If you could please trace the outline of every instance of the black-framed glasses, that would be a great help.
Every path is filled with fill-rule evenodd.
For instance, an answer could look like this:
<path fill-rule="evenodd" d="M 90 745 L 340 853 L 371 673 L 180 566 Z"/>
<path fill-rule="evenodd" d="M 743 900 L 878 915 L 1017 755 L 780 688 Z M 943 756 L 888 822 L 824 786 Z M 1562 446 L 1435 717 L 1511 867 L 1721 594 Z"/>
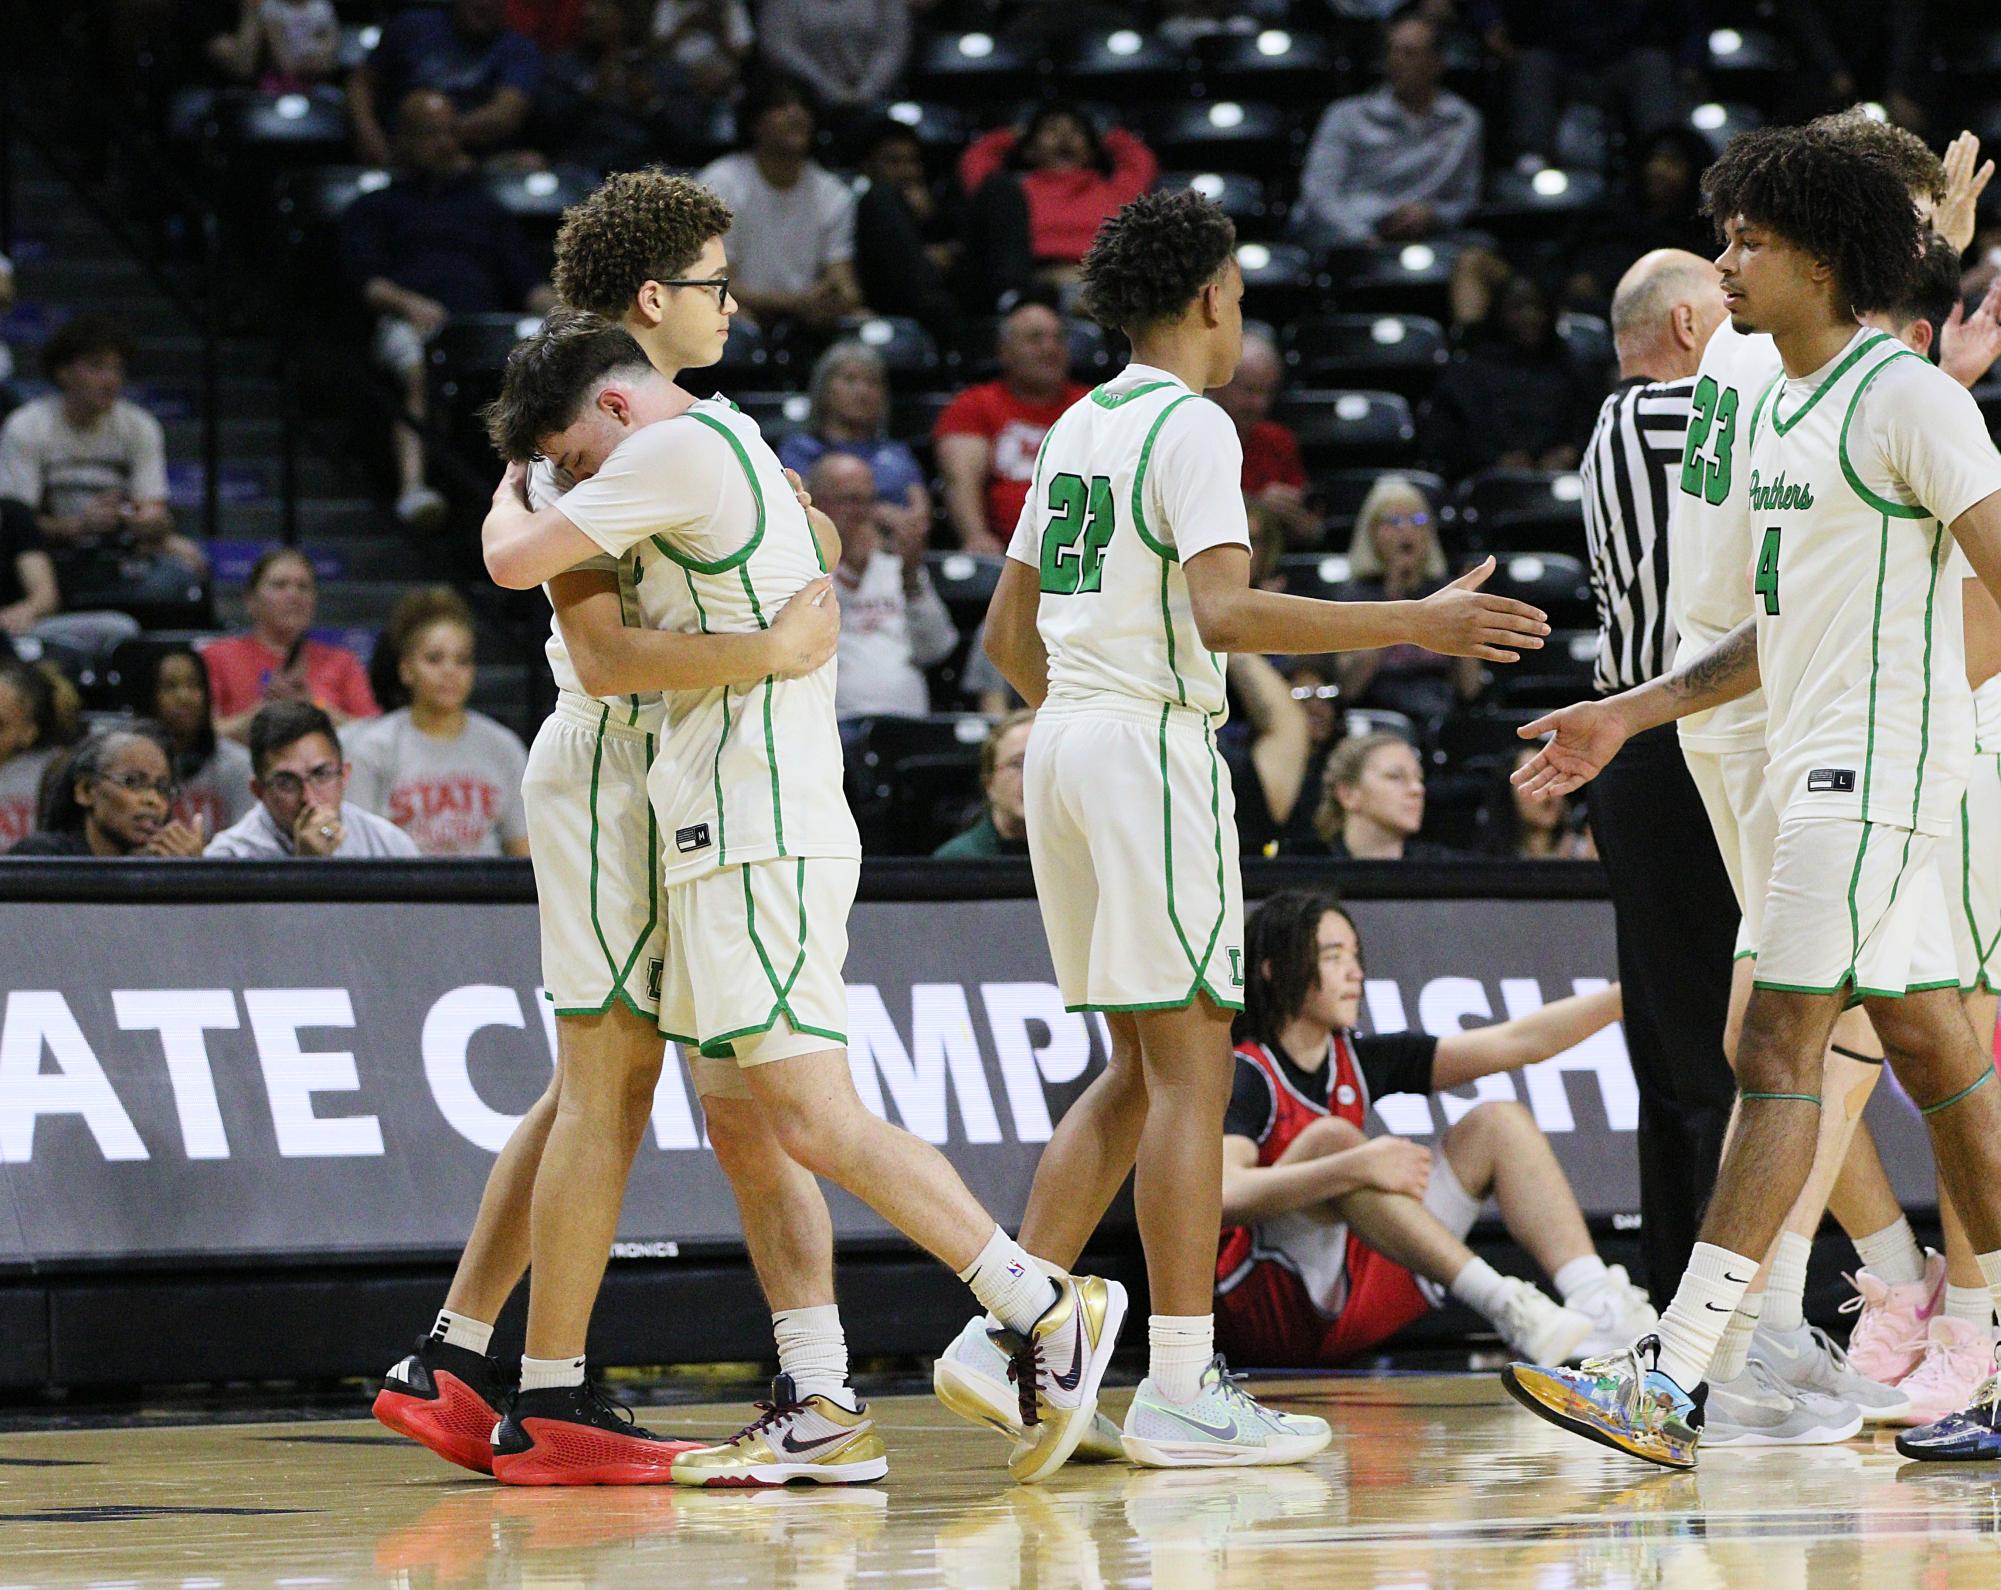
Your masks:
<path fill-rule="evenodd" d="M 135 771 L 100 775 L 100 781 L 113 784 L 128 794 L 141 794 L 149 791 L 158 795 L 169 805 L 173 804 L 180 792 L 178 783 L 171 779 L 156 779 Z"/>
<path fill-rule="evenodd" d="M 281 771 L 269 775 L 262 781 L 272 793 L 286 799 L 295 799 L 302 795 L 308 786 L 317 789 L 329 788 L 340 779 L 342 769 L 339 764 L 327 763 L 316 767 L 307 772 L 303 779 L 291 771 Z"/>
<path fill-rule="evenodd" d="M 725 275 L 706 279 L 662 279 L 658 284 L 665 287 L 683 287 L 709 289 L 716 292 L 719 311 L 726 307 L 730 289 L 731 278 Z"/>

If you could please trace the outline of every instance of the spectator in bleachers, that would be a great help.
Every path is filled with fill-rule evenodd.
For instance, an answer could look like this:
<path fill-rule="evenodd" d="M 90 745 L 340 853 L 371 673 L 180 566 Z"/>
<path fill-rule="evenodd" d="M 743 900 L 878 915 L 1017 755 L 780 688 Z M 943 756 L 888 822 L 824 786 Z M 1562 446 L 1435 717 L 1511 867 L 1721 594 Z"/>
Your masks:
<path fill-rule="evenodd" d="M 178 645 L 148 654 L 129 703 L 138 717 L 156 721 L 167 736 L 178 794 L 173 806 L 174 819 L 192 828 L 199 819 L 205 834 L 217 834 L 245 816 L 253 804 L 250 756 L 241 744 L 216 734 L 208 667 L 192 646 Z"/>
<path fill-rule="evenodd" d="M 890 395 L 887 372 L 879 355 L 858 340 L 845 340 L 830 347 L 815 364 L 809 388 L 811 406 L 805 428 L 785 437 L 776 450 L 783 465 L 804 477 L 826 455 L 837 453 L 859 458 L 870 467 L 879 501 L 914 512 L 928 531 L 932 506 L 922 467 L 909 447 L 886 434 Z"/>
<path fill-rule="evenodd" d="M 456 112 L 456 142 L 479 156 L 517 148 L 540 87 L 543 68 L 541 53 L 531 40 L 505 26 L 505 0 L 453 0 L 449 6 L 421 5 L 401 9 L 384 21 L 377 46 L 348 79 L 348 103 L 358 157 L 367 165 L 388 166 L 395 153 L 390 136 L 391 122 L 413 93 L 427 91 L 445 96 Z"/>
<path fill-rule="evenodd" d="M 940 416 L 934 429 L 935 453 L 946 513 L 962 548 L 983 553 L 1002 553 L 1021 513 L 1040 443 L 1057 418 L 1088 389 L 1069 380 L 1069 355 L 1062 322 L 1053 309 L 1032 302 L 1016 309 L 1003 320 L 998 337 L 1000 378 L 962 390 Z"/>
<path fill-rule="evenodd" d="M 241 0 L 237 27 L 210 40 L 208 47 L 209 60 L 236 82 L 254 83 L 264 92 L 298 91 L 327 81 L 334 75 L 339 39 L 339 20 L 331 0 Z"/>
<path fill-rule="evenodd" d="M 705 113 L 685 74 L 649 44 L 642 0 L 580 0 L 574 41 L 546 56 L 543 86 L 536 106 L 536 142 L 554 164 L 579 167 L 598 174 L 644 166 L 661 147 L 672 148 L 700 132 Z"/>
<path fill-rule="evenodd" d="M 1638 150 L 1626 187 L 1604 210 L 1586 221 L 1567 251 L 1562 301 L 1568 307 L 1602 315 L 1608 312 L 1614 287 L 1633 259 L 1655 249 L 1677 249 L 1708 257 L 1716 252 L 1714 231 L 1701 215 L 1700 176 L 1715 157 L 1705 137 L 1687 126 L 1673 126 L 1657 130 Z"/>
<path fill-rule="evenodd" d="M 1418 16 L 1391 23 L 1385 31 L 1384 84 L 1372 92 L 1335 101 L 1321 117 L 1304 164 L 1293 224 L 1313 241 L 1349 243 L 1418 239 L 1461 226 L 1480 197 L 1482 121 L 1478 110 L 1443 86 L 1444 65 L 1437 25 Z"/>
<path fill-rule="evenodd" d="M 49 676 L 41 669 L 0 653 L 0 852 L 5 850 L 37 827 L 40 787 L 44 771 L 63 748 L 55 695 Z"/>
<path fill-rule="evenodd" d="M 1548 162 L 1556 159 L 1556 137 L 1562 113 L 1573 101 L 1588 100 L 1604 108 L 1636 144 L 1681 118 L 1682 98 L 1676 76 L 1676 57 L 1699 20 L 1697 8 L 1681 0 L 1666 5 L 1657 0 L 1468 0 L 1468 20 L 1482 31 L 1489 50 L 1507 65 L 1509 121 L 1514 153 Z"/>
<path fill-rule="evenodd" d="M 813 466 L 805 481 L 815 504 L 830 516 L 841 538 L 841 557 L 833 573 L 841 608 L 836 707 L 837 716 L 922 715 L 931 709 L 924 671 L 947 658 L 958 640 L 957 631 L 922 562 L 929 521 L 909 508 L 882 501 L 868 461 L 847 452 L 830 452 Z"/>
<path fill-rule="evenodd" d="M 1310 722 L 1286 679 L 1266 658 L 1250 653 L 1234 653 L 1227 658 L 1227 680 L 1232 709 L 1230 722 L 1216 739 L 1231 773 L 1240 848 L 1244 855 L 1262 855 L 1279 837 L 1300 804 L 1312 750 Z"/>
<path fill-rule="evenodd" d="M 119 640 L 139 632 L 140 625 L 127 614 L 107 611 L 61 613 L 59 579 L 33 512 L 25 503 L 0 496 L 0 636 L 29 637 L 70 645 L 85 651 L 105 652 Z"/>
<path fill-rule="evenodd" d="M 1074 282 L 1084 254 L 1103 222 L 1152 186 L 1159 172 L 1156 157 L 1136 135 L 1118 126 L 1099 131 L 1081 110 L 1056 104 L 1036 110 L 1024 128 L 1006 127 L 991 131 L 966 148 L 959 161 L 959 178 L 969 201 L 966 219 L 966 258 L 979 307 L 989 309 L 1008 293 Z"/>
<path fill-rule="evenodd" d="M 758 13 L 760 52 L 773 67 L 810 84 L 822 104 L 841 109 L 868 106 L 888 98 L 901 77 L 910 48 L 912 0 L 763 0 Z"/>
<path fill-rule="evenodd" d="M 753 83 L 739 106 L 738 119 L 749 147 L 714 160 L 700 174 L 700 181 L 717 193 L 735 214 L 727 240 L 733 294 L 743 312 L 762 325 L 792 319 L 814 328 L 827 328 L 864 306 L 854 267 L 855 199 L 848 185 L 812 158 L 817 125 L 809 94 L 798 81 L 774 74 Z"/>
<path fill-rule="evenodd" d="M 1035 712 L 1025 709 L 1007 714 L 995 723 L 981 749 L 979 773 L 985 808 L 978 820 L 933 852 L 936 857 L 966 859 L 1027 856 L 1023 769 Z"/>
<path fill-rule="evenodd" d="M 1292 698 L 1299 706 L 1307 723 L 1308 753 L 1301 781 L 1301 797 L 1296 800 L 1288 820 L 1280 826 L 1280 848 L 1289 852 L 1315 839 L 1314 826 L 1327 760 L 1342 737 L 1343 721 L 1340 686 L 1330 658 L 1308 658 L 1296 660 L 1285 673 Z"/>
<path fill-rule="evenodd" d="M 1448 476 L 1460 479 L 1487 468 L 1574 470 L 1603 392 L 1600 384 L 1581 375 L 1556 334 L 1555 317 L 1547 294 L 1531 277 L 1514 274 L 1500 290 L 1491 331 L 1442 371 L 1422 415 L 1427 449 Z"/>
<path fill-rule="evenodd" d="M 744 63 L 753 48 L 755 33 L 746 0 L 659 0 L 653 11 L 652 31 L 656 48 L 687 74 L 697 93 L 710 102 L 719 103 L 732 98 L 739 84 Z"/>
<path fill-rule="evenodd" d="M 1511 775 L 1535 755 L 1539 747 L 1528 744 L 1496 767 L 1477 819 L 1481 851 L 1490 856 L 1513 859 L 1582 859 L 1589 854 L 1588 843 L 1581 833 L 1569 797 L 1544 793 L 1528 794 L 1514 786 Z"/>
<path fill-rule="evenodd" d="M 157 725 L 144 720 L 98 730 L 49 770 L 47 791 L 37 830 L 13 845 L 12 856 L 153 857 L 190 857 L 201 855 L 207 830 L 198 817 L 192 825 L 178 820 L 173 811 L 177 790 L 167 738 Z"/>
<path fill-rule="evenodd" d="M 347 794 L 354 805 L 386 818 L 411 837 L 420 853 L 433 856 L 527 856 L 529 844 L 521 793 L 527 751 L 514 731 L 466 706 L 475 680 L 475 638 L 472 616 L 463 599 L 447 586 L 405 595 L 392 614 L 388 629 L 396 636 L 400 678 L 410 704 L 349 728 L 342 745 L 352 765 Z"/>
<path fill-rule="evenodd" d="M 1421 488 L 1407 477 L 1388 473 L 1377 480 L 1360 507 L 1348 550 L 1350 578 L 1340 595 L 1354 601 L 1414 600 L 1428 595 L 1448 580 L 1448 564 L 1438 533 L 1435 508 Z M 1410 645 L 1339 653 L 1333 658 L 1344 706 L 1381 708 L 1403 713 L 1420 726 L 1435 725 L 1450 713 L 1456 702 L 1476 696 L 1484 679 L 1478 659 L 1445 657 Z"/>
<path fill-rule="evenodd" d="M 1415 838 L 1424 823 L 1426 781 L 1417 751 L 1397 733 L 1372 733 L 1343 739 L 1327 760 L 1315 825 L 1318 847 L 1302 847 L 1299 853 L 1363 860 L 1452 860 L 1456 852 Z"/>
<path fill-rule="evenodd" d="M 265 551 L 252 567 L 244 598 L 252 625 L 246 633 L 209 642 L 203 654 L 213 689 L 218 732 L 232 739 L 246 740 L 256 712 L 268 701 L 302 701 L 326 712 L 338 724 L 379 714 L 362 661 L 348 648 L 314 639 L 309 634 L 316 612 L 316 579 L 310 558 L 297 548 L 280 548 Z"/>
<path fill-rule="evenodd" d="M 169 505 L 163 428 L 153 415 L 123 394 L 132 343 L 122 323 L 107 314 L 85 314 L 69 320 L 52 335 L 43 349 L 43 368 L 57 390 L 22 405 L 0 427 L 0 495 L 29 505 L 61 578 L 100 553 L 160 555 L 202 574 L 209 565 L 201 545 L 175 530 Z"/>
<path fill-rule="evenodd" d="M 920 143 L 909 127 L 885 117 L 863 136 L 861 170 L 865 181 L 857 198 L 855 231 L 856 267 L 863 298 L 917 319 L 942 342 L 956 341 L 961 310 L 950 283 L 959 275 L 963 258 L 960 208 L 948 187 L 930 182 Z"/>
<path fill-rule="evenodd" d="M 419 852 L 410 837 L 393 824 L 344 800 L 348 772 L 334 724 L 326 712 L 304 700 L 275 700 L 256 710 L 247 731 L 257 806 L 239 822 L 210 840 L 205 855 L 227 859 L 337 858 L 342 859 L 414 858 Z"/>
<path fill-rule="evenodd" d="M 1243 454 L 1242 487 L 1247 498 L 1264 506 L 1280 524 L 1285 542 L 1302 547 L 1317 545 L 1322 528 L 1319 517 L 1306 506 L 1307 475 L 1293 430 L 1270 416 L 1284 377 L 1279 349 L 1262 333 L 1246 332 L 1242 354 L 1233 381 L 1209 395 L 1235 423 Z"/>
<path fill-rule="evenodd" d="M 442 521 L 444 497 L 427 484 L 422 425 L 427 409 L 426 346 L 451 316 L 525 308 L 539 312 L 554 302 L 516 221 L 489 191 L 459 140 L 460 117 L 445 94 L 417 89 L 399 103 L 396 118 L 396 175 L 386 186 L 359 196 L 340 218 L 340 248 L 347 277 L 367 308 L 376 314 L 375 357 L 397 381 L 405 417 L 392 428 L 398 480 L 397 515 L 412 528 L 433 528 Z"/>

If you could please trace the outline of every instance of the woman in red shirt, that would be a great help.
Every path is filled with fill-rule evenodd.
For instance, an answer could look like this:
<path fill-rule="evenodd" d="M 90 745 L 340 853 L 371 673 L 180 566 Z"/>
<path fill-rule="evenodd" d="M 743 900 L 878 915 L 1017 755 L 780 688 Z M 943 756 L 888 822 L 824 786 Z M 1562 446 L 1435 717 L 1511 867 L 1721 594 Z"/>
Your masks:
<path fill-rule="evenodd" d="M 211 678 L 217 732 L 235 740 L 245 739 L 250 718 L 267 699 L 307 699 L 327 711 L 337 725 L 380 714 L 360 658 L 345 647 L 312 639 L 308 634 L 316 612 L 316 582 L 310 559 L 297 548 L 276 548 L 263 553 L 252 567 L 245 599 L 252 623 L 248 633 L 211 642 L 202 654 Z"/>
<path fill-rule="evenodd" d="M 1158 160 L 1134 134 L 1115 127 L 1100 135 L 1080 111 L 1048 106 L 1036 112 L 1024 129 L 1002 128 L 986 134 L 965 150 L 959 164 L 959 179 L 973 201 L 968 215 L 968 263 L 982 272 L 992 298 L 1038 284 L 1069 283 L 1100 225 L 1127 203 L 1150 190 L 1158 174 Z"/>

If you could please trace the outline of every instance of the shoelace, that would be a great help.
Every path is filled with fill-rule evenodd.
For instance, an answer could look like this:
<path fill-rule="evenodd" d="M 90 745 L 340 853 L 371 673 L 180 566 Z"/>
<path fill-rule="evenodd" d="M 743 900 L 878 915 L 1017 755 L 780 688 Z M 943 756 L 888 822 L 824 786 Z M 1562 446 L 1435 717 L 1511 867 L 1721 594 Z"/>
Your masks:
<path fill-rule="evenodd" d="M 1025 1429 L 1039 1424 L 1039 1412 L 1035 1391 L 1042 1373 L 1041 1346 L 1031 1337 L 1019 1337 L 1019 1344 L 1009 1357 L 1007 1377 L 1016 1387 L 1020 1417 Z"/>
<path fill-rule="evenodd" d="M 1866 1313 L 1867 1300 L 1862 1293 L 1858 1275 L 1843 1271 L 1844 1279 L 1856 1289 L 1855 1295 L 1840 1304 L 1838 1311 L 1844 1314 L 1856 1314 L 1860 1317 L 1850 1340 L 1868 1328 L 1871 1335 L 1888 1333 L 1889 1323 L 1884 1310 Z M 1892 1351 L 1905 1352 L 1922 1349 L 1929 1337 L 1921 1324 L 1915 1335 L 1900 1340 L 1888 1339 L 1886 1344 Z"/>
<path fill-rule="evenodd" d="M 759 1400 L 752 1405 L 759 1411 L 759 1416 L 737 1433 L 728 1444 L 732 1444 L 761 1434 L 805 1410 L 803 1403 L 772 1400 Z"/>
<path fill-rule="evenodd" d="M 593 1377 L 586 1380 L 583 1387 L 582 1399 L 588 1408 L 595 1412 L 609 1414 L 630 1428 L 634 1435 L 647 1435 L 651 1434 L 637 1425 L 633 1410 L 610 1396 L 603 1383 Z"/>
<path fill-rule="evenodd" d="M 1811 1338 L 1840 1372 L 1846 1374 L 1857 1374 L 1857 1378 L 1864 1378 L 1851 1369 L 1846 1351 L 1835 1343 L 1822 1327 L 1808 1325 L 1808 1330 Z"/>
<path fill-rule="evenodd" d="M 1205 1380 L 1213 1373 L 1213 1384 L 1217 1392 L 1233 1410 L 1241 1410 L 1269 1427 L 1282 1428 L 1276 1411 L 1264 1408 L 1243 1385 L 1240 1378 L 1231 1372 L 1223 1355 L 1218 1353 L 1212 1359 Z"/>

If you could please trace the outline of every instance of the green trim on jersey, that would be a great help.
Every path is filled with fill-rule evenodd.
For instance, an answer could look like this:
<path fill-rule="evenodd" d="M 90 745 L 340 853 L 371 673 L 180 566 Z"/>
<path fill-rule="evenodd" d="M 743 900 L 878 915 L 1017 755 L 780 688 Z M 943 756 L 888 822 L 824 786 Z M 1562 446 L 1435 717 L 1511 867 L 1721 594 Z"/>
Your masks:
<path fill-rule="evenodd" d="M 1880 667 L 1880 643 L 1884 590 L 1887 578 L 1889 520 L 1886 515 L 1881 521 L 1878 568 L 1876 575 L 1872 621 L 1870 680 L 1866 721 L 1865 759 L 1860 806 L 1866 822 L 1872 784 Z"/>
<path fill-rule="evenodd" d="M 614 1002 L 622 1002 L 636 1015 L 650 1019 L 653 1013 L 642 1010 L 626 991 L 626 983 L 658 921 L 660 909 L 657 818 L 648 800 L 648 845 L 649 915 L 621 966 L 604 935 L 598 905 L 600 865 L 598 852 L 601 826 L 598 814 L 598 797 L 605 730 L 610 711 L 608 703 L 600 702 L 600 714 L 595 734 L 588 802 L 589 817 L 589 917 L 610 977 L 610 989 L 604 1001 L 596 1007 L 555 1007 L 556 1016 L 588 1016 L 605 1014 Z M 650 766 L 654 751 L 653 735 L 646 735 L 646 758 Z"/>
<path fill-rule="evenodd" d="M 1971 891 L 1973 868 L 1970 826 L 1970 779 L 1969 789 L 1961 795 L 1960 818 L 1962 849 L 1962 908 L 1975 956 L 1974 979 L 1969 988 L 1996 991 L 1987 971 L 1988 964 L 2001 946 L 2001 920 L 1997 921 L 1994 934 L 1983 944 Z M 1995 771 L 2001 774 L 2001 759 L 1996 759 Z M 1984 753 L 1976 760 L 1991 760 Z"/>
<path fill-rule="evenodd" d="M 1150 1008 L 1176 1008 L 1190 1003 L 1198 993 L 1205 993 L 1221 1008 L 1242 1009 L 1241 1003 L 1226 1000 L 1209 985 L 1205 972 L 1228 914 L 1225 861 L 1220 821 L 1220 783 L 1219 762 L 1211 731 L 1205 718 L 1203 732 L 1210 765 L 1212 835 L 1216 859 L 1217 914 L 1199 958 L 1181 922 L 1176 904 L 1173 867 L 1173 790 L 1168 758 L 1167 729 L 1174 704 L 1163 702 L 1158 727 L 1158 751 L 1162 788 L 1163 847 L 1168 916 L 1195 978 L 1188 992 L 1181 1000 Z"/>
<path fill-rule="evenodd" d="M 805 891 L 805 858 L 796 858 L 795 890 L 799 904 L 798 954 L 782 986 L 757 930 L 755 902 L 750 873 L 752 864 L 740 864 L 738 869 L 742 877 L 748 933 L 774 997 L 773 1008 L 762 1023 L 715 1035 L 700 1043 L 700 1049 L 705 1058 L 733 1058 L 727 1047 L 740 1039 L 769 1032 L 782 1016 L 798 1034 L 828 1039 L 845 1047 L 847 1034 L 802 1024 L 793 1014 L 788 998 L 805 965 L 809 936 L 809 922 Z"/>
<path fill-rule="evenodd" d="M 1904 348 L 1882 360 L 1863 376 L 1851 399 L 1839 432 L 1838 455 L 1843 474 L 1849 485 L 1864 502 L 1885 516 L 1906 519 L 1924 519 L 1933 517 L 1925 507 L 1899 504 L 1879 496 L 1863 483 L 1853 467 L 1848 450 L 1848 435 L 1856 409 L 1870 382 L 1885 368 L 1899 358 L 1918 358 L 1913 351 Z"/>
<path fill-rule="evenodd" d="M 1107 410 L 1114 410 L 1128 402 L 1166 387 L 1179 384 L 1171 381 L 1156 381 L 1143 384 L 1127 392 L 1116 394 L 1109 393 L 1109 383 L 1094 389 L 1088 395 L 1090 401 Z"/>
<path fill-rule="evenodd" d="M 1786 378 L 1782 367 L 1779 372 L 1771 378 L 1760 393 L 1751 413 L 1748 429 L 1746 452 L 1744 456 L 1748 460 L 1751 450 L 1755 448 L 1757 427 L 1767 402 Z"/>
<path fill-rule="evenodd" d="M 1186 688 L 1178 666 L 1177 643 L 1170 599 L 1169 566 L 1179 562 L 1178 551 L 1161 543 L 1152 534 L 1147 524 L 1144 506 L 1144 485 L 1152 451 L 1164 424 L 1177 407 L 1195 397 L 1194 393 L 1186 393 L 1166 404 L 1156 417 L 1143 440 L 1135 470 L 1130 503 L 1135 528 L 1143 543 L 1161 558 L 1160 599 L 1162 621 L 1166 638 L 1167 664 L 1174 678 L 1178 705 L 1187 706 Z"/>
<path fill-rule="evenodd" d="M 1915 829 L 1918 821 L 1929 750 L 1929 722 L 1932 699 L 1932 671 L 1935 607 L 1945 529 L 1935 521 L 1930 558 L 1930 572 L 1925 610 L 1923 668 L 1925 682 L 1920 721 L 1920 745 L 1913 793 L 1912 824 Z"/>
<path fill-rule="evenodd" d="M 1856 896 L 1873 825 L 1865 817 L 1848 888 L 1848 909 L 1851 931 L 1851 952 L 1848 972 L 1841 986 L 1853 981 L 1855 967 L 1859 959 L 1860 940 L 1859 915 Z"/>
<path fill-rule="evenodd" d="M 1771 413 L 1775 431 L 1782 438 L 1815 407 L 1823 396 L 1837 384 L 1857 362 L 1872 350 L 1892 340 L 1887 333 L 1877 332 L 1852 350 L 1814 391 L 1789 421 L 1780 414 L 1778 397 L 1773 397 Z"/>
<path fill-rule="evenodd" d="M 677 551 L 657 533 L 650 538 L 661 552 L 684 570 L 709 575 L 725 573 L 745 563 L 760 545 L 765 533 L 767 521 L 765 501 L 753 467 L 740 441 L 729 427 L 713 417 L 690 409 L 686 416 L 712 429 L 724 438 L 735 455 L 753 494 L 756 515 L 753 533 L 745 545 L 722 559 L 711 562 L 697 560 Z"/>

